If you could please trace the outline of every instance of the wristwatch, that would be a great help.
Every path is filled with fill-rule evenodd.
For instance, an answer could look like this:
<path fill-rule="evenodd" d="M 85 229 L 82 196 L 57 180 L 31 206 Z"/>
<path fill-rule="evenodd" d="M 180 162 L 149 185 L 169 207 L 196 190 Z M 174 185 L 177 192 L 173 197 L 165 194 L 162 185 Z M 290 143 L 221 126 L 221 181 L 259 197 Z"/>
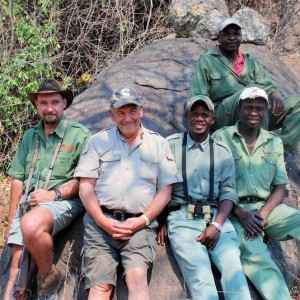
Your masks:
<path fill-rule="evenodd" d="M 213 222 L 210 223 L 215 226 L 218 230 L 218 231 L 222 232 L 221 231 L 223 227 L 222 225 L 218 223 L 213 221 Z"/>
<path fill-rule="evenodd" d="M 56 189 L 54 190 L 55 192 L 55 199 L 53 200 L 57 201 L 61 201 L 62 199 L 62 195 L 60 191 L 58 190 L 60 189 Z"/>
<path fill-rule="evenodd" d="M 145 220 L 146 224 L 146 226 L 149 226 L 150 225 L 150 221 L 148 217 L 144 214 L 142 214 L 141 217 Z"/>

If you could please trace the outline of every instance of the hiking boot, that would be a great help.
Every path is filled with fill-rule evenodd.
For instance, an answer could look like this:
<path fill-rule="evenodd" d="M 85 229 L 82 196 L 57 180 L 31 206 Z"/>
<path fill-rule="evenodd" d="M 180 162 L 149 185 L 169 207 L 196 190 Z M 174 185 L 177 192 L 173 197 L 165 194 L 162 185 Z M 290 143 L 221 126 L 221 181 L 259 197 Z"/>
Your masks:
<path fill-rule="evenodd" d="M 44 275 L 38 275 L 37 277 L 38 293 L 38 300 L 57 300 L 58 298 L 58 290 L 60 289 L 62 282 L 62 275 L 60 270 L 53 265 L 51 270 L 48 274 Z"/>

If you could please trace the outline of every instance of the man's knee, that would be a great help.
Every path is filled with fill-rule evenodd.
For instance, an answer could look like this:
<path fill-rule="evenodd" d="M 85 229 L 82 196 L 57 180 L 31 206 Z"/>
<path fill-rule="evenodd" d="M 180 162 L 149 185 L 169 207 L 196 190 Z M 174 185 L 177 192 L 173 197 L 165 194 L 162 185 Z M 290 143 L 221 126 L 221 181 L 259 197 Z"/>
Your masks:
<path fill-rule="evenodd" d="M 112 293 L 113 285 L 111 284 L 103 284 L 95 286 L 94 286 L 90 288 L 89 295 L 89 299 L 94 299 L 96 297 L 100 297 L 102 295 L 110 295 L 111 291 Z"/>
<path fill-rule="evenodd" d="M 135 267 L 137 268 L 133 268 L 126 272 L 126 281 L 129 292 L 131 290 L 141 290 L 147 287 L 148 286 L 147 279 L 147 272 L 143 268 Z"/>
<path fill-rule="evenodd" d="M 53 219 L 51 214 L 45 216 L 45 218 L 40 218 L 42 217 L 38 216 L 31 211 L 23 216 L 20 223 L 22 234 L 25 240 L 35 240 L 44 232 L 52 233 L 51 232 L 53 224 Z"/>

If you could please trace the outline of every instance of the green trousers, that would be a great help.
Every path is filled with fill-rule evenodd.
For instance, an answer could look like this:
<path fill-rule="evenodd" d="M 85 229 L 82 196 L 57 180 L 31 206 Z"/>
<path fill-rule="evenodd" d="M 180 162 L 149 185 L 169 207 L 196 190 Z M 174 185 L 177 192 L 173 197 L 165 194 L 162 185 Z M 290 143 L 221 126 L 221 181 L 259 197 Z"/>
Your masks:
<path fill-rule="evenodd" d="M 256 288 L 262 297 L 267 300 L 287 300 L 291 298 L 283 276 L 275 263 L 272 259 L 266 245 L 263 241 L 263 237 L 260 236 L 253 240 L 245 240 L 243 236 L 244 229 L 236 218 L 230 218 L 236 230 L 240 239 L 241 260 L 244 271 L 246 275 Z M 300 241 L 300 210 L 292 208 L 284 204 L 281 204 L 272 211 L 268 217 L 264 231 L 266 237 L 279 241 L 294 238 Z"/>
<path fill-rule="evenodd" d="M 283 114 L 279 116 L 274 116 L 269 110 L 269 114 L 264 120 L 262 127 L 270 131 L 282 128 L 281 129 L 280 136 L 283 142 L 284 148 L 285 153 L 290 153 L 297 148 L 300 141 L 299 125 L 300 123 L 300 94 L 294 94 L 296 95 L 289 96 L 284 99 L 284 105 L 285 109 Z M 238 118 L 237 111 L 237 99 L 239 92 L 225 99 L 221 102 L 216 105 L 215 110 L 215 122 L 212 127 L 213 131 L 223 127 L 233 125 L 237 122 Z"/>

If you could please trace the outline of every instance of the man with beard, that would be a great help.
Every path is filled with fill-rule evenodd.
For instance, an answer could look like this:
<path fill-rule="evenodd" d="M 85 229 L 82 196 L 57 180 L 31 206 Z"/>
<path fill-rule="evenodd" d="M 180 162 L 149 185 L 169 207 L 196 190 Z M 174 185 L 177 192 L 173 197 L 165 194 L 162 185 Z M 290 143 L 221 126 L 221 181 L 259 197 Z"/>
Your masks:
<path fill-rule="evenodd" d="M 7 244 L 11 246 L 13 254 L 9 278 L 4 296 L 4 300 L 13 299 L 13 289 L 19 269 L 18 266 L 23 244 L 30 253 L 38 268 L 38 299 L 57 299 L 57 292 L 62 282 L 62 275 L 60 270 L 53 265 L 53 241 L 52 236 L 64 228 L 82 211 L 83 207 L 78 195 L 79 189 L 79 181 L 73 178 L 74 170 L 79 160 L 82 151 L 90 134 L 87 128 L 78 123 L 66 119 L 63 113 L 71 104 L 73 100 L 73 95 L 71 91 L 63 89 L 55 79 L 46 79 L 40 85 L 38 91 L 28 93 L 28 97 L 37 110 L 41 119 L 38 124 L 26 131 L 15 154 L 8 170 L 8 174 L 12 177 L 8 220 L 10 224 L 6 232 Z M 21 219 L 20 204 L 28 200 L 31 209 Z M 40 174 L 39 186 L 34 186 L 35 179 Z M 20 300 L 23 295 L 15 295 Z M 28 194 L 27 199 L 21 196 Z"/>
<path fill-rule="evenodd" d="M 241 260 L 245 274 L 250 280 L 264 299 L 271 300 L 282 300 L 291 299 L 286 283 L 279 269 L 271 257 L 267 247 L 263 240 L 264 237 L 280 241 L 294 238 L 300 241 L 300 211 L 282 204 L 285 194 L 285 186 L 288 182 L 287 176 L 284 164 L 282 141 L 278 136 L 261 128 L 262 123 L 267 114 L 268 104 L 268 97 L 265 91 L 257 87 L 248 87 L 243 90 L 237 102 L 239 120 L 236 125 L 223 128 L 214 133 L 213 137 L 225 143 L 233 153 L 236 169 L 237 192 L 239 199 L 233 210 L 234 216 L 231 220 L 240 238 L 241 248 Z"/>
<path fill-rule="evenodd" d="M 228 217 L 234 205 L 237 201 L 237 195 L 235 189 L 235 173 L 233 157 L 228 147 L 210 137 L 209 132 L 211 125 L 215 122 L 213 102 L 206 96 L 198 95 L 187 100 L 186 111 L 189 132 L 171 135 L 167 138 L 179 170 L 182 172 L 183 182 L 173 184 L 171 200 L 169 208 L 170 212 L 167 218 L 168 230 L 168 235 L 173 252 L 193 299 L 210 300 L 215 300 L 219 299 L 212 272 L 210 260 L 217 267 L 221 274 L 221 281 L 224 297 L 229 300 L 251 299 L 246 279 L 241 266 L 239 244 L 238 237 Z M 165 226 L 163 226 L 158 235 L 158 243 L 163 245 L 165 237 Z"/>
<path fill-rule="evenodd" d="M 263 128 L 271 130 L 282 128 L 280 135 L 283 141 L 284 149 L 285 153 L 291 153 L 297 146 L 300 140 L 299 130 L 297 129 L 300 122 L 300 94 L 293 95 L 284 98 L 278 88 L 272 82 L 261 65 L 253 56 L 248 53 L 242 53 L 239 48 L 242 40 L 242 35 L 241 26 L 238 20 L 230 18 L 220 21 L 217 27 L 218 35 L 218 43 L 212 50 L 208 51 L 201 56 L 194 69 L 191 79 L 189 97 L 200 94 L 209 96 L 214 103 L 216 115 L 216 121 L 212 128 L 214 130 L 221 128 L 228 125 L 234 125 L 237 120 L 237 99 L 242 90 L 249 85 L 260 85 L 267 92 L 269 100 L 270 108 L 269 115 L 264 118 Z"/>

